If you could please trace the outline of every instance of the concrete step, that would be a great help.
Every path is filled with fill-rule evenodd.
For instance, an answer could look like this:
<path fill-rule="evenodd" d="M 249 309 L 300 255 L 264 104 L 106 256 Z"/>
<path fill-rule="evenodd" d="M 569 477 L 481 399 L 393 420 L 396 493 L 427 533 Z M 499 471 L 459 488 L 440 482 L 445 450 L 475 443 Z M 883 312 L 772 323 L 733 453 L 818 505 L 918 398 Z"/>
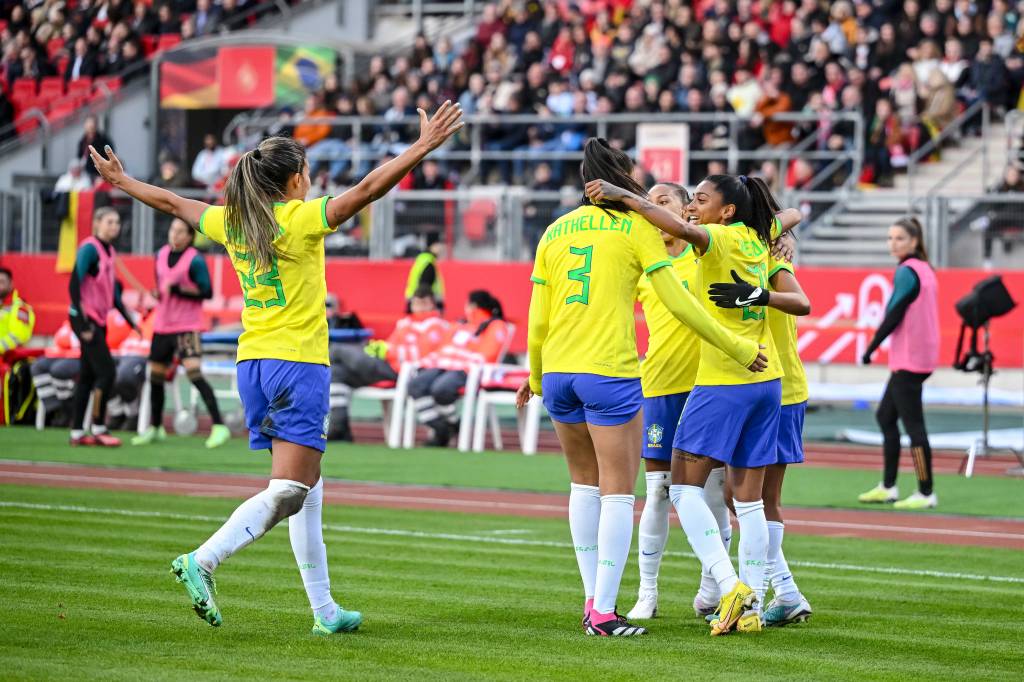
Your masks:
<path fill-rule="evenodd" d="M 839 214 L 832 217 L 831 223 L 836 226 L 865 227 L 873 227 L 881 229 L 886 229 L 896 220 L 903 216 L 905 213 L 889 210 L 882 212 L 874 212 L 870 213 L 850 210 Z"/>
<path fill-rule="evenodd" d="M 798 261 L 798 266 L 841 267 L 876 267 L 883 261 L 877 256 L 870 256 L 862 254 L 830 253 L 819 254 L 815 253 L 805 253 L 802 248 Z"/>
<path fill-rule="evenodd" d="M 805 253 L 831 253 L 835 252 L 865 254 L 889 254 L 888 246 L 884 240 L 874 239 L 813 239 L 800 244 L 800 252 Z"/>
<path fill-rule="evenodd" d="M 815 228 L 812 236 L 808 241 L 820 239 L 826 240 L 847 239 L 876 239 L 884 241 L 886 239 L 889 225 L 882 227 L 860 227 L 847 225 L 821 226 Z"/>

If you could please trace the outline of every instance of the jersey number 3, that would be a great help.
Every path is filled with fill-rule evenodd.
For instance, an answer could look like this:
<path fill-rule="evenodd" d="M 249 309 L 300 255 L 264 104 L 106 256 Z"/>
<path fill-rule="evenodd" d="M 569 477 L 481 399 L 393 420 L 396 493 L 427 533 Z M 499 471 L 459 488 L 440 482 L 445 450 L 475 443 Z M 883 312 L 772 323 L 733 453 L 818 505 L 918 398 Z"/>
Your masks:
<path fill-rule="evenodd" d="M 581 303 L 585 305 L 589 304 L 590 276 L 592 265 L 592 259 L 593 245 L 581 248 L 571 247 L 569 250 L 572 255 L 580 256 L 584 256 L 584 263 L 579 267 L 569 270 L 568 275 L 568 280 L 580 282 L 582 286 L 581 293 L 572 295 L 566 298 L 566 304 Z"/>

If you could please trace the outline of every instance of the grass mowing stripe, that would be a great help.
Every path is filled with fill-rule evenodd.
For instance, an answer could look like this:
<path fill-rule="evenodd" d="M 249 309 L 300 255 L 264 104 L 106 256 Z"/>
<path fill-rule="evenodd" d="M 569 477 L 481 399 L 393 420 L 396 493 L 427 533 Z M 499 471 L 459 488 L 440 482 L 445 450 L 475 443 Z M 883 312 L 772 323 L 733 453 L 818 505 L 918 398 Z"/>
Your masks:
<path fill-rule="evenodd" d="M 571 546 L 564 542 L 530 539 L 526 538 L 432 532 L 344 525 L 324 524 L 325 531 L 453 541 L 566 549 Z M 837 571 L 845 571 L 971 581 L 1024 584 L 1024 578 L 1020 577 L 880 566 L 869 566 L 845 563 L 805 561 L 789 561 L 792 566 Z M 224 518 L 205 515 L 181 514 L 170 512 L 139 510 L 129 510 L 73 505 L 61 505 L 0 501 L 0 508 L 27 509 L 42 511 L 101 514 L 134 517 L 147 517 L 209 522 L 222 522 Z M 696 558 L 692 553 L 667 551 L 664 556 L 673 557 Z"/>

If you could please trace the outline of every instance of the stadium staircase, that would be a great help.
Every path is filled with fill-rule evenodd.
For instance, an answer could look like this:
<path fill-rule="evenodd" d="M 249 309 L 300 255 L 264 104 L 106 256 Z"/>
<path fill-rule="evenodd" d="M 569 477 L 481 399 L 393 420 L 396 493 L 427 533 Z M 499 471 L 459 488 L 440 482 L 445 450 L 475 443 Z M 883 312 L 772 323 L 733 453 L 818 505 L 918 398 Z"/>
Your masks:
<path fill-rule="evenodd" d="M 918 165 L 912 187 L 906 173 L 897 174 L 893 188 L 861 189 L 839 203 L 804 230 L 802 237 L 800 261 L 802 265 L 865 267 L 888 263 L 890 258 L 886 240 L 888 227 L 896 220 L 910 212 L 913 195 L 914 215 L 920 215 L 923 210 L 923 198 L 931 192 L 944 196 L 984 193 L 982 144 L 988 144 L 989 169 L 988 185 L 995 184 L 1000 178 L 1006 146 L 1006 134 L 1003 124 L 992 122 L 985 137 L 963 137 L 944 147 L 939 160 Z"/>

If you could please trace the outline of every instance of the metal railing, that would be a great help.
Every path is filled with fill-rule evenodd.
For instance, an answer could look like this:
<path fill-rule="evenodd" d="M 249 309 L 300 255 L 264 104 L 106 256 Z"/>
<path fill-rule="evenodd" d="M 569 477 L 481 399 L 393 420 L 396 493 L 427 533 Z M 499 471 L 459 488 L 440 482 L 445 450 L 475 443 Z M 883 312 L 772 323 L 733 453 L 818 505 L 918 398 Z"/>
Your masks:
<path fill-rule="evenodd" d="M 749 124 L 749 118 L 735 114 L 705 113 L 576 115 L 569 117 L 545 116 L 530 114 L 481 114 L 465 116 L 466 127 L 451 143 L 434 154 L 436 160 L 465 164 L 467 173 L 462 180 L 471 182 L 484 180 L 482 172 L 503 163 L 506 175 L 509 163 L 519 169 L 528 164 L 574 162 L 582 160 L 582 140 L 588 136 L 608 137 L 611 127 L 649 123 L 710 124 L 728 125 L 728 148 L 710 151 L 694 144 L 687 157 L 693 161 L 722 161 L 730 173 L 745 172 L 740 163 L 771 161 L 780 164 L 780 172 L 785 173 L 790 161 L 796 157 L 821 164 L 809 188 L 814 189 L 845 167 L 851 168 L 843 187 L 852 187 L 859 176 L 863 162 L 863 117 L 858 113 L 836 112 L 825 116 L 797 113 L 776 114 L 772 120 L 803 124 L 853 122 L 855 144 L 851 150 L 810 149 L 818 139 L 816 129 L 790 146 L 739 149 L 740 134 Z M 294 119 L 286 125 L 305 123 L 324 124 L 351 131 L 346 140 L 363 140 L 368 127 L 373 134 L 371 142 L 338 146 L 337 150 L 321 153 L 311 146 L 311 161 L 338 161 L 349 167 L 365 170 L 371 163 L 399 152 L 413 140 L 405 131 L 415 131 L 419 123 L 418 117 L 331 117 Z M 496 149 L 497 144 L 488 135 L 497 126 L 506 131 L 516 126 L 545 129 L 540 138 L 544 143 L 554 143 L 561 133 L 568 130 L 576 134 L 574 144 L 537 147 L 518 143 L 513 149 Z M 238 116 L 224 133 L 225 139 L 251 141 L 282 125 L 281 117 L 258 113 L 250 116 Z M 520 139 L 528 139 L 524 129 Z"/>
<path fill-rule="evenodd" d="M 952 243 L 966 235 L 975 235 L 980 244 L 980 249 L 983 262 L 989 262 L 993 254 L 994 242 L 999 241 L 1005 253 L 1009 253 L 1015 248 L 1024 249 L 1024 195 L 1013 193 L 988 193 L 965 195 L 928 195 L 924 216 L 930 242 L 929 251 L 935 264 L 943 268 L 951 264 Z M 1014 260 L 1018 269 L 1024 269 L 1024 257 L 1019 256 Z M 957 262 L 952 265 L 968 265 L 972 263 Z"/>
<path fill-rule="evenodd" d="M 908 210 L 913 212 L 919 199 L 915 192 L 921 160 L 939 150 L 947 140 L 964 135 L 964 128 L 980 115 L 982 123 L 982 138 L 985 139 L 990 130 L 991 108 L 985 101 L 979 100 L 970 106 L 958 116 L 937 135 L 913 152 L 908 158 L 906 171 L 908 187 Z M 987 144 L 982 144 L 980 148 L 970 155 L 973 160 L 979 151 L 982 158 L 982 187 L 988 187 L 988 153 Z M 944 185 L 955 176 L 952 172 L 942 178 L 938 184 Z M 959 164 L 957 169 L 962 169 L 966 164 Z M 929 192 L 935 191 L 933 186 Z"/>

